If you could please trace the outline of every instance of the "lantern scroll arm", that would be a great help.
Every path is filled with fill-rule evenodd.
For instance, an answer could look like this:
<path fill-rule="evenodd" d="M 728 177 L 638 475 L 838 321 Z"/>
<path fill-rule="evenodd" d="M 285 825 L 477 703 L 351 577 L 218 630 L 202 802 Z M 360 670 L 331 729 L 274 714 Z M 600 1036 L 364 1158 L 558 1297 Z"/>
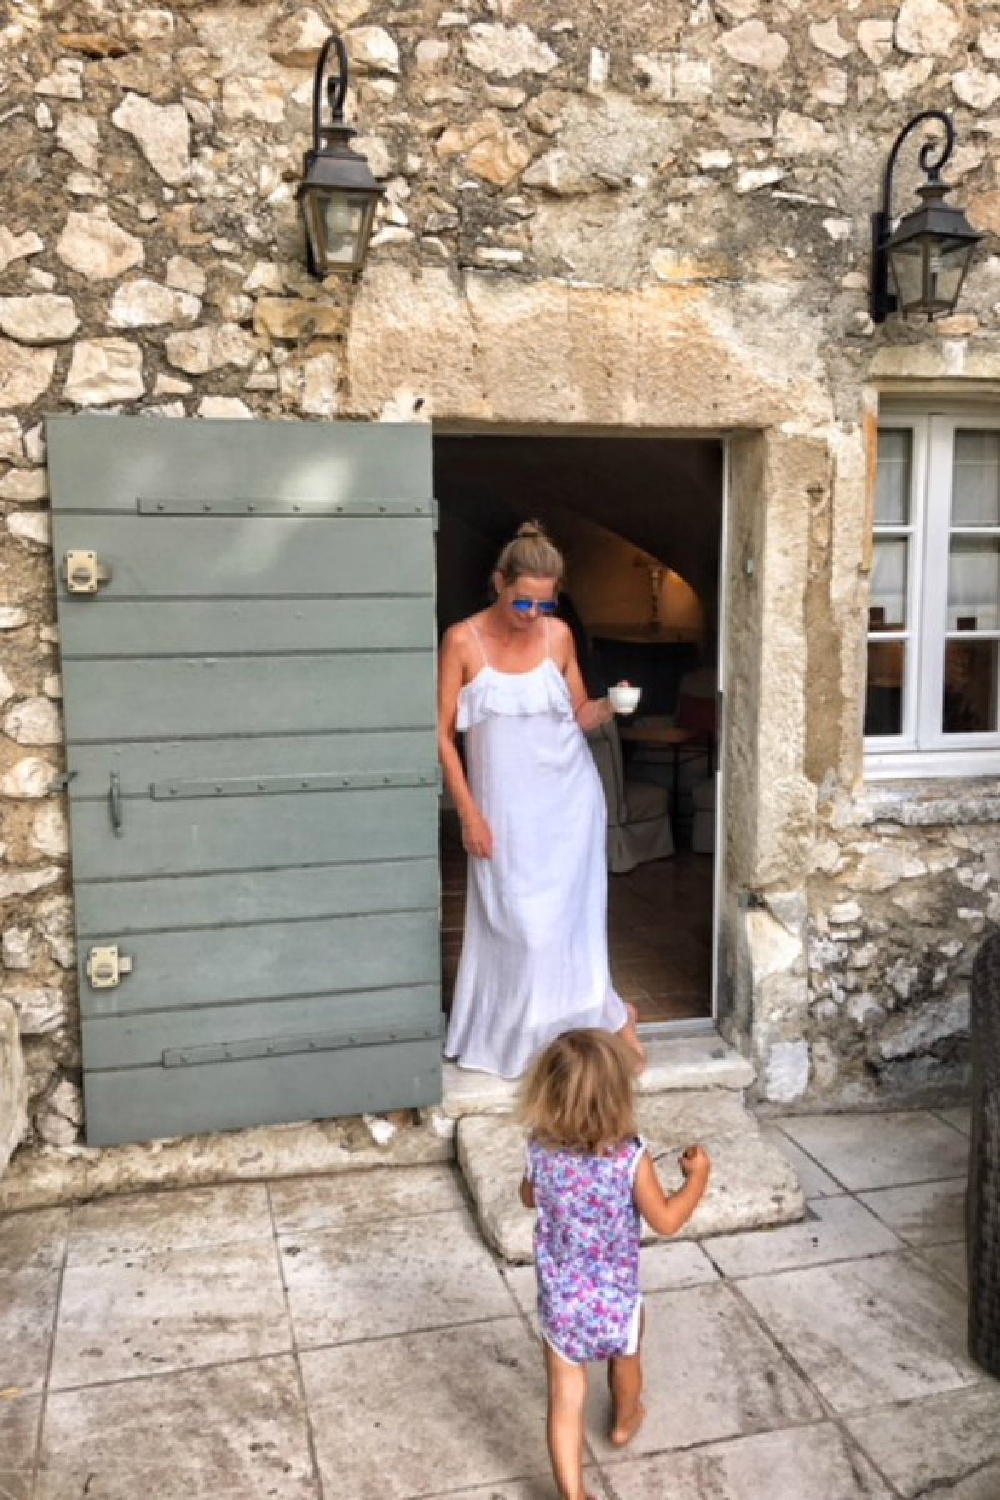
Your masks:
<path fill-rule="evenodd" d="M 333 125 L 342 124 L 346 95 L 349 84 L 349 62 L 346 47 L 340 35 L 332 32 L 326 40 L 320 53 L 315 73 L 312 110 L 313 138 L 314 151 L 322 148 L 326 132 L 323 123 L 324 90 Z M 338 68 L 337 76 L 329 76 L 330 54 L 336 52 Z"/>
<path fill-rule="evenodd" d="M 939 109 L 927 109 L 914 116 L 898 134 L 888 156 L 883 178 L 883 190 L 880 210 L 871 216 L 871 244 L 872 264 L 870 310 L 873 321 L 880 324 L 896 309 L 896 297 L 889 291 L 889 267 L 887 247 L 892 225 L 892 192 L 894 171 L 901 148 L 912 132 L 918 127 L 931 121 L 942 124 L 946 133 L 943 140 L 934 139 L 925 141 L 920 150 L 919 165 L 930 181 L 936 182 L 942 169 L 953 153 L 955 142 L 954 125 L 949 115 Z"/>

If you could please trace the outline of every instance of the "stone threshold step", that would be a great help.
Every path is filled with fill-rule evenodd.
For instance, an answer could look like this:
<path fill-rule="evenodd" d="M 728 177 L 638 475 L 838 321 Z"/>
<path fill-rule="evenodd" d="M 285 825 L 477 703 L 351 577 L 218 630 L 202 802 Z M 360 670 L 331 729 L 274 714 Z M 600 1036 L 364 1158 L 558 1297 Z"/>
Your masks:
<path fill-rule="evenodd" d="M 666 1190 L 675 1191 L 683 1180 L 676 1160 L 682 1148 L 694 1142 L 701 1142 L 712 1156 L 713 1170 L 708 1192 L 679 1238 L 698 1238 L 789 1223 L 805 1217 L 804 1195 L 792 1168 L 781 1152 L 763 1138 L 755 1118 L 747 1111 L 739 1094 L 731 1089 L 673 1089 L 639 1099 L 637 1124 L 654 1158 Z M 467 1115 L 457 1125 L 457 1158 L 474 1202 L 483 1238 L 508 1262 L 531 1262 L 534 1213 L 522 1207 L 517 1194 L 525 1159 L 524 1133 L 510 1118 Z M 647 1241 L 657 1237 L 647 1232 Z"/>
<path fill-rule="evenodd" d="M 741 1092 L 752 1084 L 754 1077 L 752 1065 L 713 1030 L 698 1034 L 651 1038 L 646 1041 L 647 1066 L 639 1080 L 640 1095 L 657 1095 L 674 1091 L 705 1089 Z M 452 1063 L 444 1063 L 442 1112 L 456 1120 L 469 1115 L 506 1114 L 512 1112 L 516 1102 L 518 1082 L 498 1078 L 488 1074 L 460 1068 Z"/>

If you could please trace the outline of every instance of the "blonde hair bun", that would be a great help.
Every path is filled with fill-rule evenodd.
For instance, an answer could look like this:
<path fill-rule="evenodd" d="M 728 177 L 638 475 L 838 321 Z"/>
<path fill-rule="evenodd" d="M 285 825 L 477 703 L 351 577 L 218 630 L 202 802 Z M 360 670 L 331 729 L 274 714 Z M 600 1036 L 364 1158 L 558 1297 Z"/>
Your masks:
<path fill-rule="evenodd" d="M 512 540 L 503 548 L 497 561 L 496 568 L 506 584 L 512 584 L 520 577 L 524 576 L 553 579 L 558 587 L 564 573 L 564 561 L 561 553 L 548 536 L 540 521 L 528 519 L 519 526 Z"/>

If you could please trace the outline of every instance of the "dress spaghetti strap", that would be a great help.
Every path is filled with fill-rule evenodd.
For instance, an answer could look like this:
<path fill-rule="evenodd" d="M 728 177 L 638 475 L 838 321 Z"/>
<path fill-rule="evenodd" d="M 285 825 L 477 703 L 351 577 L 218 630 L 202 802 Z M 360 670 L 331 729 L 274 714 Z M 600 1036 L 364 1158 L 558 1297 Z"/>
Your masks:
<path fill-rule="evenodd" d="M 468 622 L 470 629 L 479 647 L 483 660 L 484 666 L 489 667 L 489 662 L 484 643 L 476 626 L 471 619 Z"/>

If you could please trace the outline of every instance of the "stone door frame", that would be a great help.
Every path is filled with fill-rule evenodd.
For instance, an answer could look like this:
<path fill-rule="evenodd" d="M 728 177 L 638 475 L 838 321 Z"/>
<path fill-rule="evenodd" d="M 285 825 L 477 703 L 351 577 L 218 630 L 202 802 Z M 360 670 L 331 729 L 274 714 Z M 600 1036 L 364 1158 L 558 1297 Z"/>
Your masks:
<path fill-rule="evenodd" d="M 648 283 L 622 289 L 449 270 L 383 265 L 367 272 L 351 312 L 341 416 L 434 422 L 442 431 L 726 439 L 730 458 L 730 500 L 726 544 L 726 715 L 721 768 L 727 811 L 720 902 L 718 1028 L 756 1064 L 761 1093 L 788 1100 L 805 1093 L 809 1072 L 806 937 L 807 887 L 816 842 L 820 788 L 849 791 L 860 768 L 860 708 L 864 666 L 860 566 L 868 521 L 866 431 L 874 416 L 859 384 L 856 412 L 844 418 L 835 411 L 819 336 L 787 337 L 793 292 L 774 291 L 769 319 L 761 320 L 754 289 L 735 283 Z"/>
<path fill-rule="evenodd" d="M 713 442 L 722 448 L 719 585 L 715 617 L 720 687 L 723 683 L 729 646 L 727 638 L 728 553 L 731 504 L 731 434 L 706 429 L 694 431 L 647 429 L 601 429 L 572 427 L 561 425 L 502 424 L 485 425 L 433 420 L 432 424 L 436 437 L 460 436 L 467 439 L 505 437 L 539 441 L 564 437 L 640 442 L 663 440 Z M 716 846 L 713 858 L 712 909 L 713 943 L 710 1016 L 691 1021 L 653 1023 L 643 1029 L 650 1032 L 676 1035 L 720 1026 L 723 1010 L 722 916 L 725 900 L 726 765 L 723 750 L 723 736 L 728 720 L 728 702 L 725 697 L 716 763 Z"/>

